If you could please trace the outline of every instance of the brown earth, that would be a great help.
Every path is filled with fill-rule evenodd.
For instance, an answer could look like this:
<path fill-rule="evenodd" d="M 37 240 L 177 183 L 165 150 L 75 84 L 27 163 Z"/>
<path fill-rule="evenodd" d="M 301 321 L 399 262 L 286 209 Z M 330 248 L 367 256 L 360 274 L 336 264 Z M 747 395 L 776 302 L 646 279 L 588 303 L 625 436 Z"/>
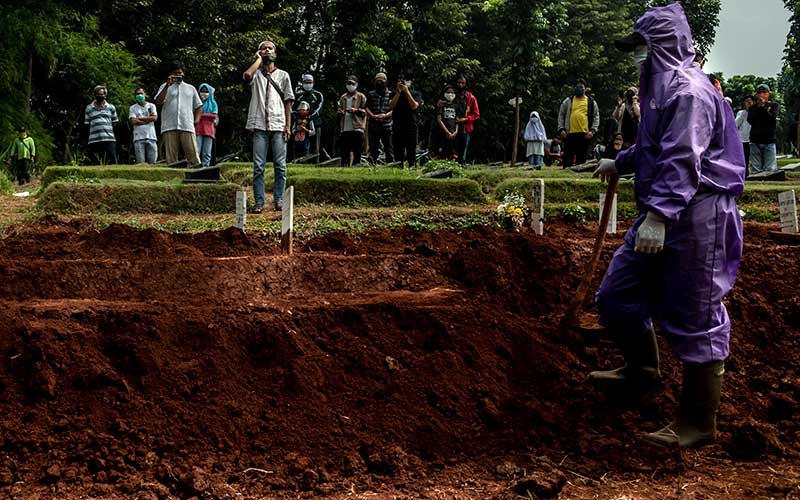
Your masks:
<path fill-rule="evenodd" d="M 294 257 L 280 256 L 278 242 L 233 230 L 191 235 L 176 235 L 115 225 L 99 232 L 80 219 L 51 219 L 10 228 L 0 242 L 0 497 L 20 499 L 356 498 L 505 499 L 530 494 L 530 498 L 685 499 L 800 498 L 798 345 L 800 329 L 800 246 L 770 236 L 771 226 L 747 225 L 745 255 L 737 287 L 727 301 L 734 326 L 721 407 L 719 443 L 699 451 L 659 451 L 642 445 L 637 436 L 664 425 L 674 413 L 680 368 L 664 344 L 664 394 L 643 405 L 610 397 L 584 381 L 589 369 L 614 366 L 620 359 L 605 336 L 590 342 L 565 342 L 555 327 L 591 249 L 594 228 L 550 223 L 546 236 L 500 232 L 484 227 L 434 233 L 376 231 L 356 236 L 336 234 L 301 242 Z M 604 264 L 622 238 L 617 235 L 606 243 Z"/>

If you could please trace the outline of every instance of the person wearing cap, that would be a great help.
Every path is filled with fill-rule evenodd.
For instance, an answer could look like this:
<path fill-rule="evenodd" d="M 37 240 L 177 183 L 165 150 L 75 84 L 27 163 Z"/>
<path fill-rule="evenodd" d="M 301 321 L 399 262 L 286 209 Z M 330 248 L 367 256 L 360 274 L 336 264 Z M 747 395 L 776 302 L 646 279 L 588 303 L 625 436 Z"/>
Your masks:
<path fill-rule="evenodd" d="M 385 73 L 380 72 L 375 75 L 374 82 L 374 89 L 369 91 L 367 97 L 367 105 L 369 148 L 370 161 L 375 165 L 378 161 L 381 144 L 383 145 L 384 161 L 387 164 L 394 162 L 394 155 L 392 139 L 392 111 L 389 106 L 390 92 L 386 84 L 387 78 Z"/>
<path fill-rule="evenodd" d="M 714 441 L 725 360 L 728 356 L 731 325 L 723 300 L 733 287 L 742 254 L 742 221 L 735 199 L 744 191 L 745 163 L 733 112 L 694 61 L 691 31 L 683 9 L 679 3 L 649 9 L 635 24 L 634 33 L 616 42 L 619 49 L 630 51 L 640 68 L 641 119 L 636 144 L 618 154 L 615 160 L 601 159 L 594 175 L 603 178 L 626 173 L 635 174 L 634 191 L 639 214 L 613 257 L 595 298 L 601 322 L 621 349 L 625 364 L 614 370 L 592 372 L 589 379 L 625 393 L 646 395 L 660 386 L 659 352 L 652 321 L 658 321 L 661 332 L 684 368 L 677 418 L 663 429 L 642 436 L 647 443 L 668 447 L 698 447 Z"/>
<path fill-rule="evenodd" d="M 277 50 L 275 44 L 270 39 L 260 43 L 253 62 L 243 75 L 244 80 L 250 84 L 252 93 L 249 105 L 246 129 L 253 132 L 253 189 L 255 204 L 252 209 L 252 213 L 262 213 L 265 203 L 265 193 L 264 174 L 268 152 L 272 150 L 274 174 L 273 209 L 282 210 L 286 179 L 286 151 L 292 125 L 292 103 L 295 98 L 289 74 L 276 66 Z"/>
<path fill-rule="evenodd" d="M 750 161 L 750 138 L 751 126 L 747 119 L 750 110 L 755 100 L 754 96 L 748 95 L 743 98 L 743 108 L 736 114 L 736 123 L 739 131 L 744 153 L 745 161 L 749 169 Z"/>
<path fill-rule="evenodd" d="M 776 145 L 776 132 L 777 118 L 779 111 L 779 103 L 770 102 L 770 89 L 768 85 L 763 83 L 757 86 L 755 105 L 750 108 L 748 112 L 747 121 L 751 126 L 749 141 L 750 145 L 750 166 L 752 174 L 777 170 Z"/>
<path fill-rule="evenodd" d="M 360 166 L 367 112 L 366 96 L 362 93 L 357 91 L 358 81 L 357 76 L 351 75 L 346 78 L 346 92 L 340 97 L 337 109 L 340 119 L 340 134 L 341 166 L 350 166 L 351 155 L 352 153 L 352 166 Z"/>
<path fill-rule="evenodd" d="M 310 141 L 310 146 L 309 151 L 315 153 L 319 153 L 320 149 L 321 133 L 322 126 L 321 119 L 321 112 L 324 102 L 324 98 L 323 94 L 314 88 L 315 82 L 313 75 L 309 74 L 304 74 L 301 78 L 301 85 L 294 91 L 296 96 L 294 113 L 296 115 L 301 103 L 308 103 L 308 118 L 313 125 L 315 132 L 313 141 Z"/>
<path fill-rule="evenodd" d="M 11 170 L 19 185 L 22 185 L 30 182 L 34 163 L 36 156 L 36 147 L 34 139 L 29 136 L 25 127 L 21 127 L 18 131 L 18 136 L 11 144 L 4 155 L 11 164 Z"/>
<path fill-rule="evenodd" d="M 308 102 L 300 102 L 297 108 L 295 119 L 293 121 L 292 137 L 293 147 L 295 157 L 301 157 L 308 154 L 310 148 L 311 138 L 315 136 L 316 132 L 315 126 L 313 122 L 309 117 L 309 113 L 310 107 Z"/>
<path fill-rule="evenodd" d="M 393 114 L 393 144 L 395 148 L 395 156 L 401 167 L 406 160 L 410 168 L 415 167 L 416 159 L 417 133 L 418 129 L 417 120 L 417 111 L 422 103 L 422 95 L 417 91 L 412 89 L 414 78 L 412 74 L 408 73 L 398 75 L 395 89 L 390 95 L 389 107 Z"/>
<path fill-rule="evenodd" d="M 599 110 L 593 98 L 586 95 L 587 82 L 581 78 L 576 81 L 573 96 L 565 98 L 560 107 L 558 118 L 558 132 L 564 142 L 563 167 L 567 168 L 573 165 L 584 163 L 593 138 L 599 128 L 600 122 Z"/>

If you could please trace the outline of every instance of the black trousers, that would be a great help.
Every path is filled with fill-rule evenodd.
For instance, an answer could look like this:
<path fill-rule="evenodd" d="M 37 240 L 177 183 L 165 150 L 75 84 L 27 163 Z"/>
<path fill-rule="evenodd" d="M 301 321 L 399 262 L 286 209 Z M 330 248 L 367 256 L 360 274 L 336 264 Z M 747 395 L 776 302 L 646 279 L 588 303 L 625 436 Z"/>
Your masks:
<path fill-rule="evenodd" d="M 89 145 L 92 155 L 94 164 L 96 165 L 117 164 L 117 157 L 115 148 L 116 144 L 114 141 L 102 141 L 100 142 L 96 142 Z"/>
<path fill-rule="evenodd" d="M 359 131 L 349 131 L 340 133 L 341 166 L 350 166 L 350 157 L 352 152 L 353 159 L 352 163 L 354 166 L 360 164 L 361 160 L 363 140 L 363 132 Z"/>
<path fill-rule="evenodd" d="M 749 175 L 750 157 L 750 143 L 748 142 L 743 142 L 743 147 L 747 172 Z"/>
<path fill-rule="evenodd" d="M 586 133 L 569 133 L 566 138 L 564 145 L 563 168 L 567 168 L 574 165 L 585 163 L 591 140 L 586 138 Z"/>
<path fill-rule="evenodd" d="M 400 163 L 401 168 L 406 160 L 411 168 L 415 165 L 416 158 L 417 130 L 416 126 L 411 126 L 400 124 L 395 122 L 393 126 L 393 138 L 395 150 L 395 159 Z"/>
<path fill-rule="evenodd" d="M 13 169 L 13 173 L 19 185 L 24 184 L 31 181 L 31 175 L 33 164 L 33 160 L 26 158 L 20 159 L 14 159 L 12 165 Z"/>
<path fill-rule="evenodd" d="M 394 161 L 394 151 L 392 137 L 392 128 L 386 128 L 378 122 L 375 123 L 371 123 L 369 127 L 369 153 L 373 163 L 377 163 L 381 143 L 383 147 L 385 159 L 385 163 L 390 163 Z"/>

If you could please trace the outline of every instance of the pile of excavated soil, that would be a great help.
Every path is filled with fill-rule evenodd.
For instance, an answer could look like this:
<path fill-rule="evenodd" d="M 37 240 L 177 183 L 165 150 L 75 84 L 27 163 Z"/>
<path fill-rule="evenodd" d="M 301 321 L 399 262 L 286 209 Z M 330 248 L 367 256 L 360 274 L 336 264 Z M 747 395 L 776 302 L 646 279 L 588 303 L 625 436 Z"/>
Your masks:
<path fill-rule="evenodd" d="M 766 226 L 747 226 L 745 255 L 737 287 L 727 301 L 734 326 L 720 413 L 720 442 L 692 455 L 641 447 L 638 432 L 660 428 L 674 414 L 681 369 L 664 344 L 664 393 L 642 405 L 612 397 L 585 382 L 588 370 L 613 366 L 622 360 L 605 337 L 589 342 L 565 342 L 556 327 L 592 246 L 592 228 L 554 223 L 543 238 L 529 232 L 505 233 L 482 227 L 434 233 L 376 231 L 356 236 L 336 234 L 301 242 L 294 257 L 280 256 L 277 242 L 232 230 L 194 235 L 176 235 L 115 225 L 101 231 L 85 229 L 82 220 L 52 221 L 9 229 L 0 247 L 0 497 L 37 498 L 49 492 L 60 498 L 349 498 L 365 489 L 385 493 L 371 498 L 507 498 L 530 491 L 542 498 L 612 498 L 626 483 L 607 484 L 606 477 L 626 478 L 637 488 L 649 480 L 651 491 L 701 468 L 713 477 L 696 491 L 727 492 L 727 498 L 770 497 L 797 487 L 784 478 L 796 476 L 800 437 L 798 433 L 800 310 L 800 248 L 772 237 Z M 724 478 L 734 468 L 765 471 L 780 465 L 785 473 L 776 492 L 774 480 Z M 607 241 L 602 266 L 622 239 L 620 235 Z"/>

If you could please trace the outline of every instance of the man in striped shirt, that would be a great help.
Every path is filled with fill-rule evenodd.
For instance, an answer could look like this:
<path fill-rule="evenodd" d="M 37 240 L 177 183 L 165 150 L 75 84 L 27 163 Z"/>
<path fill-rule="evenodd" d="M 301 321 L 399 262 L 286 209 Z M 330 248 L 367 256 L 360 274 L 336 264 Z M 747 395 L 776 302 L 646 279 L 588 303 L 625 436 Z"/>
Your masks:
<path fill-rule="evenodd" d="M 107 90 L 104 86 L 99 85 L 94 88 L 95 100 L 86 106 L 85 113 L 85 123 L 89 128 L 88 144 L 94 160 L 94 164 L 117 164 L 116 146 L 113 124 L 118 122 L 117 112 L 114 106 L 106 101 Z"/>

